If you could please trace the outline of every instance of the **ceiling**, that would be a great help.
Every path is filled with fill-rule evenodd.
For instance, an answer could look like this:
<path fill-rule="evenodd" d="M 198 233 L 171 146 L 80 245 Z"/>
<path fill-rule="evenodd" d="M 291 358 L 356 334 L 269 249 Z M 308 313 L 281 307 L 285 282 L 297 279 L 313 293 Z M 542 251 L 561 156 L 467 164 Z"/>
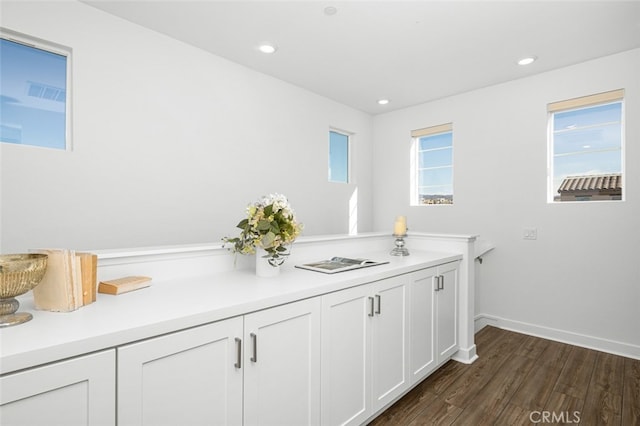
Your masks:
<path fill-rule="evenodd" d="M 577 63 L 602 56 L 640 47 L 640 1 L 482 1 L 357 1 L 284 1 L 94 0 L 83 0 L 89 5 L 313 92 L 371 114 L 378 114 Z M 274 43 L 279 50 L 269 56 L 256 49 L 263 42 Z M 532 54 L 539 59 L 529 66 L 516 65 L 517 60 Z M 389 105 L 378 105 L 377 99 L 389 98 Z"/>

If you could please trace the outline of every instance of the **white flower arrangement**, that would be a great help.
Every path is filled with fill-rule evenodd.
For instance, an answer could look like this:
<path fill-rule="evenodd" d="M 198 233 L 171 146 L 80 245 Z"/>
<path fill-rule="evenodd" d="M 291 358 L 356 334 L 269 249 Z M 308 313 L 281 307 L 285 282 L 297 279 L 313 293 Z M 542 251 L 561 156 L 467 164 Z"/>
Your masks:
<path fill-rule="evenodd" d="M 275 193 L 264 196 L 256 202 L 248 206 L 246 212 L 247 217 L 241 220 L 236 227 L 241 229 L 240 236 L 232 238 L 223 237 L 224 245 L 230 244 L 229 250 L 235 253 L 246 254 L 254 254 L 258 247 L 264 249 L 267 253 L 265 257 L 272 266 L 280 266 L 289 254 L 289 250 L 286 246 L 292 244 L 302 231 L 303 225 L 296 220 L 295 214 L 284 195 Z"/>

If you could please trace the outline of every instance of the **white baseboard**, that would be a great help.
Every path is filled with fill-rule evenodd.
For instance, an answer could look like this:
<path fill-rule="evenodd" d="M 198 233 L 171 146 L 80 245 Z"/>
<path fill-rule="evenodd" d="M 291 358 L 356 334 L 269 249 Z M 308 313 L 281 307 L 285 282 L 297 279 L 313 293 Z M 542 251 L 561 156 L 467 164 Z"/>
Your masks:
<path fill-rule="evenodd" d="M 480 314 L 475 317 L 474 326 L 476 332 L 488 325 L 503 329 L 543 338 L 586 348 L 631 358 L 640 360 L 640 346 L 571 332 L 537 325 L 484 314 Z"/>
<path fill-rule="evenodd" d="M 475 344 L 471 347 L 466 349 L 460 348 L 452 357 L 453 360 L 463 363 L 467 364 L 471 364 L 479 358 L 476 352 L 476 346 Z"/>

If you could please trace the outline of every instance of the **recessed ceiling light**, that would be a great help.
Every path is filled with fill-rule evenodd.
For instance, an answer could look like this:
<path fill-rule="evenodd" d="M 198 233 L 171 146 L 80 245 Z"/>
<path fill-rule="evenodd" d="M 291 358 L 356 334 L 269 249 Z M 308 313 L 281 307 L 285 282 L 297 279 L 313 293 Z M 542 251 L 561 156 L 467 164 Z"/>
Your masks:
<path fill-rule="evenodd" d="M 329 6 L 324 8 L 324 14 L 328 16 L 332 16 L 336 14 L 337 14 L 337 8 L 332 6 Z"/>
<path fill-rule="evenodd" d="M 390 101 L 387 99 L 380 99 L 376 102 L 380 105 L 387 105 Z"/>
<path fill-rule="evenodd" d="M 518 65 L 527 65 L 531 64 L 537 60 L 537 57 L 533 56 L 529 56 L 531 57 L 526 57 L 519 60 L 517 61 Z"/>
<path fill-rule="evenodd" d="M 258 48 L 260 51 L 266 54 L 271 54 L 277 51 L 277 47 L 271 44 L 267 43 L 262 43 Z"/>

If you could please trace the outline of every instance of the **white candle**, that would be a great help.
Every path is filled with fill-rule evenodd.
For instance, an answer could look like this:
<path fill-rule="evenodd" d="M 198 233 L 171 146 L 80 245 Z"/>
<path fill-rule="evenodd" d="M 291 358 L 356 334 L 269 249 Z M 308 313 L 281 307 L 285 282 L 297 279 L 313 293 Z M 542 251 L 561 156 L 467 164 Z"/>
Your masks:
<path fill-rule="evenodd" d="M 405 235 L 407 230 L 406 223 L 406 217 L 404 216 L 398 216 L 396 219 L 394 226 L 394 235 Z"/>

